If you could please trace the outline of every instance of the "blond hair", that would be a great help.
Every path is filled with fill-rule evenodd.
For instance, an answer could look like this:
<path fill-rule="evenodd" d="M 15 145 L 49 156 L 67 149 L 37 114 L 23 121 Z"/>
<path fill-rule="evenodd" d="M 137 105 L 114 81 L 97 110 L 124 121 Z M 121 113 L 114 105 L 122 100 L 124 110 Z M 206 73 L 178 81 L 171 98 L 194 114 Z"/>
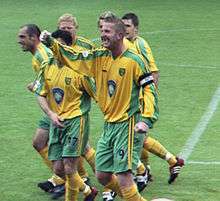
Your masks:
<path fill-rule="evenodd" d="M 104 20 L 104 19 L 109 17 L 116 18 L 116 14 L 110 11 L 106 11 L 102 13 L 101 13 L 98 19 L 98 23 L 97 21 L 98 27 L 100 23 L 100 20 Z"/>
<path fill-rule="evenodd" d="M 75 27 L 77 29 L 79 25 L 78 24 L 77 19 L 76 21 L 76 16 L 75 18 L 72 14 L 66 13 L 64 14 L 63 15 L 59 17 L 58 22 L 58 27 L 61 23 L 62 22 L 71 22 Z"/>

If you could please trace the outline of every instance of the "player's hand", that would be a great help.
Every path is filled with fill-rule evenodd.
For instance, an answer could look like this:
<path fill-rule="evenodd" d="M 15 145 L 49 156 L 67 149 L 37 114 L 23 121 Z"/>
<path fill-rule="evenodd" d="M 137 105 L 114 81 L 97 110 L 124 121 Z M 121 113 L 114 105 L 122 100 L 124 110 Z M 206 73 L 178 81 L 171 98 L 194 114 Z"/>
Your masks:
<path fill-rule="evenodd" d="M 134 131 L 138 133 L 141 133 L 146 134 L 148 132 L 149 128 L 147 124 L 143 122 L 140 122 L 136 123 L 136 124 L 134 128 Z"/>
<path fill-rule="evenodd" d="M 41 42 L 45 42 L 47 39 L 51 34 L 51 33 L 46 30 L 43 30 L 41 33 L 39 38 Z"/>
<path fill-rule="evenodd" d="M 52 112 L 51 112 L 49 116 L 54 126 L 63 128 L 64 126 L 65 125 L 61 122 L 63 121 L 56 113 Z"/>
<path fill-rule="evenodd" d="M 30 83 L 26 86 L 28 90 L 32 92 L 33 90 L 34 83 L 32 82 Z"/>
<path fill-rule="evenodd" d="M 157 88 L 158 88 L 159 82 L 159 72 L 152 72 L 153 80 L 154 78 L 154 83 L 156 87 Z"/>

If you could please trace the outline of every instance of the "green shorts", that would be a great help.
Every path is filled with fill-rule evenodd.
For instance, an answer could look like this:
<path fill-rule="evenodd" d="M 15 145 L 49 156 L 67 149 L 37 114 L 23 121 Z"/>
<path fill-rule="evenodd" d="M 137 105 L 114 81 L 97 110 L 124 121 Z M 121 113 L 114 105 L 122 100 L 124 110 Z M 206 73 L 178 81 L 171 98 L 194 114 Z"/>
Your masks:
<path fill-rule="evenodd" d="M 134 125 L 138 122 L 140 118 L 140 114 L 138 113 L 133 116 L 127 120 L 122 122 L 116 123 L 112 123 L 104 122 L 104 128 L 103 133 L 97 144 L 96 159 L 96 169 L 97 171 L 118 173 L 123 172 L 130 170 L 135 172 L 137 167 L 143 145 L 144 135 L 140 134 L 134 132 Z"/>
<path fill-rule="evenodd" d="M 43 128 L 41 129 L 49 130 L 50 128 L 50 120 L 48 116 L 46 115 L 45 115 L 39 120 L 38 127 L 39 128 Z"/>
<path fill-rule="evenodd" d="M 49 138 L 49 145 L 48 156 L 49 160 L 60 160 L 65 157 L 77 157 L 84 154 L 85 150 L 85 148 L 88 142 L 89 132 L 89 115 L 88 113 L 71 119 L 66 120 L 63 122 L 64 126 L 64 128 L 58 128 L 51 124 Z"/>

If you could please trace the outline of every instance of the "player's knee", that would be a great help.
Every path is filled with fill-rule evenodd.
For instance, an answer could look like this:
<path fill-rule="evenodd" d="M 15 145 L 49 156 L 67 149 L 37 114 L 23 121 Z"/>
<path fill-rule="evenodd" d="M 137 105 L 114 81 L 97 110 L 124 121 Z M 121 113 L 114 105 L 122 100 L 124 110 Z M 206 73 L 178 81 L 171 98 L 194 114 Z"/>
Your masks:
<path fill-rule="evenodd" d="M 75 172 L 77 172 L 78 163 L 79 159 L 79 157 L 75 157 L 71 158 L 64 158 L 63 161 L 65 174 L 71 174 Z"/>
<path fill-rule="evenodd" d="M 48 131 L 43 129 L 37 129 L 34 137 L 32 143 L 33 148 L 39 152 L 40 151 L 47 146 L 48 140 Z"/>
<path fill-rule="evenodd" d="M 108 184 L 111 180 L 112 178 L 112 174 L 110 173 L 105 173 L 97 171 L 96 173 L 96 177 L 99 182 L 100 183 L 104 186 Z"/>
<path fill-rule="evenodd" d="M 65 174 L 63 165 L 59 164 L 54 164 L 53 166 L 53 170 L 55 174 L 62 178 L 64 178 L 64 176 Z"/>

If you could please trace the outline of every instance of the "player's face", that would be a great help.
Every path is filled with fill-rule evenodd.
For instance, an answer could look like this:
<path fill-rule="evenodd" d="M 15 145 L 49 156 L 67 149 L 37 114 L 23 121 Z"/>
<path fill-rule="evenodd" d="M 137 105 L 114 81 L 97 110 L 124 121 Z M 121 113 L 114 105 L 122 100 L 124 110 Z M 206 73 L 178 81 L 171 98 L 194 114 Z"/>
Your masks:
<path fill-rule="evenodd" d="M 103 22 L 102 25 L 101 32 L 101 36 L 102 46 L 110 50 L 114 49 L 114 48 L 117 44 L 119 38 L 119 34 L 117 34 L 114 28 L 114 24 L 112 23 L 107 22 Z"/>
<path fill-rule="evenodd" d="M 69 32 L 73 37 L 74 38 L 76 34 L 76 28 L 72 22 L 70 21 L 64 21 L 60 22 L 58 29 L 59 28 L 61 30 L 63 30 Z"/>
<path fill-rule="evenodd" d="M 130 19 L 124 19 L 122 20 L 125 25 L 126 33 L 125 37 L 129 40 L 132 40 L 136 37 L 137 29 L 132 22 L 132 20 Z"/>
<path fill-rule="evenodd" d="M 102 19 L 100 19 L 98 25 L 98 26 L 100 33 L 103 25 L 104 20 Z"/>
<path fill-rule="evenodd" d="M 29 51 L 33 49 L 34 43 L 32 39 L 32 37 L 30 37 L 27 33 L 27 29 L 28 28 L 24 27 L 20 29 L 18 35 L 18 42 L 20 45 L 22 50 L 25 51 Z"/>

